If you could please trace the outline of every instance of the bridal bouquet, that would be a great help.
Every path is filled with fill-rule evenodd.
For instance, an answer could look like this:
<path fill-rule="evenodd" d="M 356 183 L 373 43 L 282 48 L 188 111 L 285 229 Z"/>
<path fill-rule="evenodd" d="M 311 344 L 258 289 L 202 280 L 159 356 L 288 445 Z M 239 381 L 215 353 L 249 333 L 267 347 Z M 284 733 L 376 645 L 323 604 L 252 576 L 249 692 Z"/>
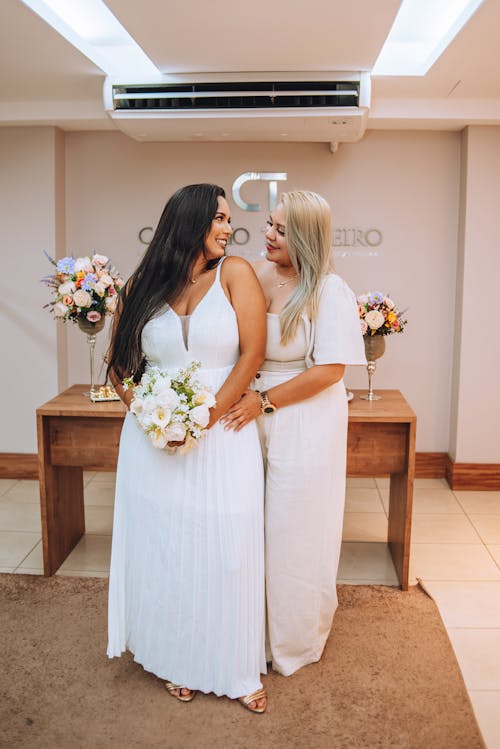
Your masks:
<path fill-rule="evenodd" d="M 149 437 L 154 447 L 169 450 L 168 442 L 185 442 L 178 448 L 181 453 L 189 451 L 205 433 L 210 418 L 209 409 L 217 403 L 212 392 L 197 381 L 196 374 L 202 363 L 194 361 L 185 369 L 180 369 L 173 372 L 166 372 L 155 366 L 147 368 L 138 384 L 134 383 L 133 378 L 126 378 L 123 382 L 125 389 L 132 388 L 133 394 L 130 409 L 142 429 Z"/>
<path fill-rule="evenodd" d="M 49 260 L 55 268 L 54 273 L 41 280 L 52 289 L 52 300 L 45 306 L 52 310 L 56 318 L 75 322 L 84 321 L 95 324 L 104 321 L 104 316 L 113 314 L 116 308 L 119 292 L 124 285 L 124 281 L 112 266 L 107 256 L 95 253 L 91 256 L 74 258 L 66 257 L 56 261 L 45 253 Z"/>
<path fill-rule="evenodd" d="M 399 311 L 392 299 L 388 296 L 377 291 L 364 294 L 357 297 L 358 309 L 363 336 L 386 335 L 401 332 L 408 321 L 403 317 L 405 311 Z"/>

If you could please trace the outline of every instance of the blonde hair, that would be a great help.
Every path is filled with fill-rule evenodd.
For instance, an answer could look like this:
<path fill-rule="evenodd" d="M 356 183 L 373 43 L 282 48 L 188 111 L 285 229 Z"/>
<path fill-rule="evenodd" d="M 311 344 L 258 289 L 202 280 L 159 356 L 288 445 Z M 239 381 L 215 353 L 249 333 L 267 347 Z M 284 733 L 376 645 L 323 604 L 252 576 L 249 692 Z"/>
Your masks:
<path fill-rule="evenodd" d="M 285 208 L 286 226 L 285 230 L 290 260 L 297 273 L 299 279 L 296 288 L 280 314 L 281 343 L 285 345 L 295 337 L 302 316 L 305 312 L 312 321 L 316 319 L 318 311 L 320 284 L 325 274 L 333 271 L 331 210 L 325 199 L 315 192 L 307 191 L 292 191 L 280 195 L 280 201 Z"/>

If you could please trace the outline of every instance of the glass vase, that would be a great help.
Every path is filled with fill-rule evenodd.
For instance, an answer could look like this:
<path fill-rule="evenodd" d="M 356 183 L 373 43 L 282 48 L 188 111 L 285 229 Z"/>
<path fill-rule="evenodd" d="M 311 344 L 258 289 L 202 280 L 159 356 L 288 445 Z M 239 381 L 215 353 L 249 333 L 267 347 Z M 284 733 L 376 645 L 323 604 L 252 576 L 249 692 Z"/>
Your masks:
<path fill-rule="evenodd" d="M 372 401 L 381 399 L 381 396 L 374 394 L 372 386 L 372 379 L 376 369 L 376 360 L 384 354 L 385 350 L 385 336 L 376 334 L 375 336 L 367 335 L 363 336 L 367 361 L 368 381 L 368 393 L 359 397 L 362 399 Z"/>
<path fill-rule="evenodd" d="M 90 361 L 90 390 L 88 394 L 91 398 L 95 391 L 94 375 L 95 369 L 95 353 L 96 335 L 104 328 L 105 322 L 105 317 L 104 315 L 96 322 L 91 322 L 84 317 L 76 319 L 80 330 L 86 334 L 87 342 L 89 347 Z"/>

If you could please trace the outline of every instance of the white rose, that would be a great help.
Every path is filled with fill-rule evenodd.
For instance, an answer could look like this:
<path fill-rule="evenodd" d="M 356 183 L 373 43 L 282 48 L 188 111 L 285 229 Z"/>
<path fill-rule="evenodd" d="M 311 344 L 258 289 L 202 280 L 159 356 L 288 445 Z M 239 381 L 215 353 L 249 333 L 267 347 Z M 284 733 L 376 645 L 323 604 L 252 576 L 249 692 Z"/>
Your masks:
<path fill-rule="evenodd" d="M 67 295 L 72 295 L 74 291 L 75 293 L 76 288 L 75 283 L 72 281 L 66 281 L 65 283 L 61 284 L 58 288 L 58 293 L 62 295 L 62 296 Z"/>
<path fill-rule="evenodd" d="M 362 335 L 365 335 L 367 333 L 368 327 L 368 326 L 365 320 L 363 319 L 364 320 L 360 320 L 361 329 Z"/>
<path fill-rule="evenodd" d="M 94 291 L 101 297 L 103 297 L 104 296 L 106 292 L 106 288 L 104 284 L 100 281 L 97 281 L 93 286 Z"/>
<path fill-rule="evenodd" d="M 390 310 L 394 309 L 395 305 L 394 301 L 390 298 L 388 297 L 384 297 L 383 302 L 384 305 Z"/>
<path fill-rule="evenodd" d="M 113 280 L 111 276 L 107 273 L 103 273 L 99 278 L 99 282 L 102 284 L 107 288 L 107 287 L 112 285 L 113 284 Z"/>
<path fill-rule="evenodd" d="M 205 428 L 208 424 L 210 416 L 209 411 L 209 407 L 205 405 L 200 405 L 193 408 L 190 412 L 190 418 L 194 423 L 198 425 L 202 428 Z"/>
<path fill-rule="evenodd" d="M 163 428 L 167 426 L 171 418 L 171 413 L 170 409 L 159 406 L 152 411 L 152 423 L 159 427 Z"/>
<path fill-rule="evenodd" d="M 88 292 L 81 289 L 78 289 L 74 294 L 73 298 L 76 306 L 86 308 L 91 306 L 92 302 L 92 298 Z"/>
<path fill-rule="evenodd" d="M 168 438 L 164 430 L 157 429 L 150 432 L 149 435 L 153 446 L 159 449 L 163 449 L 167 446 Z"/>
<path fill-rule="evenodd" d="M 206 390 L 201 390 L 194 396 L 193 400 L 196 405 L 205 405 L 209 408 L 213 407 L 216 402 L 214 395 L 210 392 Z"/>
<path fill-rule="evenodd" d="M 185 425 L 179 422 L 174 422 L 164 430 L 165 435 L 168 442 L 175 441 L 181 441 L 185 439 L 186 433 L 186 429 Z"/>
<path fill-rule="evenodd" d="M 368 303 L 368 295 L 365 294 L 358 296 L 357 300 L 359 304 L 364 305 Z"/>
<path fill-rule="evenodd" d="M 68 307 L 61 302 L 57 302 L 54 306 L 54 313 L 56 317 L 64 317 L 68 311 Z"/>
<path fill-rule="evenodd" d="M 143 413 L 144 409 L 144 401 L 138 397 L 134 397 L 134 398 L 131 402 L 130 407 L 130 411 L 137 416 Z"/>
<path fill-rule="evenodd" d="M 107 256 L 99 254 L 94 254 L 92 258 L 92 263 L 96 266 L 104 266 L 109 262 L 109 258 Z"/>
<path fill-rule="evenodd" d="M 89 272 L 93 272 L 93 267 L 90 258 L 87 256 L 83 257 L 75 259 L 74 272 L 84 271 Z"/>
<path fill-rule="evenodd" d="M 117 305 L 118 298 L 117 296 L 113 296 L 111 297 L 107 297 L 105 300 L 105 304 L 106 310 L 112 313 L 114 313 L 116 309 Z"/>
<path fill-rule="evenodd" d="M 365 319 L 366 322 L 370 328 L 370 329 L 375 330 L 379 329 L 384 323 L 385 319 L 384 315 L 380 312 L 376 310 L 372 310 L 366 314 Z"/>

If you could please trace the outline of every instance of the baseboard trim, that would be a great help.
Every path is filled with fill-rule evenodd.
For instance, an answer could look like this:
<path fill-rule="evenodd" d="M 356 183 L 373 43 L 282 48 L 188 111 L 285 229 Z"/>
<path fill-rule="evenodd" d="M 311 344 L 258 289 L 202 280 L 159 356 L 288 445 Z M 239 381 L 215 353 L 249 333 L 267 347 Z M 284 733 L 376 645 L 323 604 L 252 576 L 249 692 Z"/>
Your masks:
<path fill-rule="evenodd" d="M 465 490 L 496 491 L 500 491 L 500 464 L 457 463 L 453 462 L 451 458 L 447 455 L 446 466 L 446 479 L 452 490 Z"/>
<path fill-rule="evenodd" d="M 38 479 L 38 454 L 12 453 L 0 453 L 0 478 L 27 479 Z"/>
<path fill-rule="evenodd" d="M 452 489 L 463 490 L 479 490 L 500 491 L 500 464 L 456 463 L 445 453 L 417 452 L 415 464 L 415 478 L 445 478 Z M 38 454 L 10 453 L 0 453 L 0 478 L 25 479 L 38 479 Z"/>

